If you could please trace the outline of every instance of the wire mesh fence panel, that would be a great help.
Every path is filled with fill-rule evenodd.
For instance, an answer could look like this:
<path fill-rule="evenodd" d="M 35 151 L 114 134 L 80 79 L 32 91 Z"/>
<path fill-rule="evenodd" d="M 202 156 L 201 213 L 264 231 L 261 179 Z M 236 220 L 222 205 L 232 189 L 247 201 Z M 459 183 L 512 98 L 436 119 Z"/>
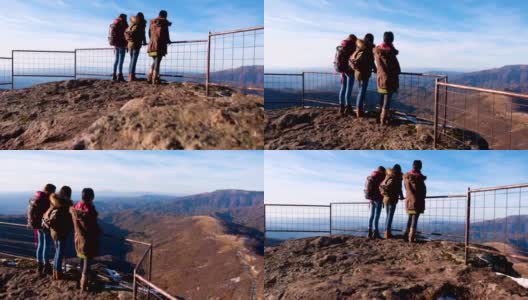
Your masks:
<path fill-rule="evenodd" d="M 259 93 L 263 93 L 264 87 L 264 28 L 257 28 L 255 29 L 234 31 L 227 33 L 219 33 L 211 34 L 210 75 L 210 83 L 226 85 L 239 88 L 245 91 L 251 91 Z"/>
<path fill-rule="evenodd" d="M 331 203 L 331 226 L 333 234 L 342 234 L 363 235 L 368 229 L 370 213 L 370 204 L 367 202 L 359 202 L 355 203 Z"/>
<path fill-rule="evenodd" d="M 93 48 L 91 49 L 76 49 L 77 61 L 77 77 L 80 78 L 102 78 L 107 79 L 112 76 L 116 59 L 116 51 L 112 48 Z M 125 58 L 123 66 L 123 70 L 125 70 L 125 66 L 129 65 L 130 60 L 128 55 L 125 55 Z M 141 65 L 138 60 L 138 66 Z"/>
<path fill-rule="evenodd" d="M 505 255 L 525 257 L 528 260 L 528 185 L 523 186 L 498 188 L 480 191 L 471 191 L 470 227 L 469 236 L 470 243 L 476 243 L 496 250 Z"/>
<path fill-rule="evenodd" d="M 305 72 L 304 75 L 305 86 L 304 99 L 306 106 L 323 107 L 333 106 L 339 104 L 339 95 L 341 83 L 341 76 L 340 74 L 325 72 Z M 351 95 L 355 95 L 354 91 Z"/>
<path fill-rule="evenodd" d="M 464 238 L 465 229 L 467 196 L 463 195 L 457 196 L 439 196 L 426 198 L 426 210 L 419 218 L 418 227 L 418 231 L 428 236 L 432 239 L 438 239 L 458 241 L 461 242 Z M 404 222 L 405 224 L 406 222 L 407 215 L 405 215 Z"/>
<path fill-rule="evenodd" d="M 0 57 L 0 89 L 11 89 L 12 87 L 12 59 L 10 58 L 4 58 Z"/>
<path fill-rule="evenodd" d="M 32 258 L 36 258 L 36 246 L 37 236 L 35 236 L 34 232 L 27 227 L 25 227 L 21 220 L 17 220 L 15 221 L 22 226 L 17 226 L 1 223 L 0 224 L 0 253 L 19 256 L 24 257 Z M 51 242 L 49 242 L 48 250 L 51 250 L 52 248 Z"/>
<path fill-rule="evenodd" d="M 302 106 L 303 100 L 303 74 L 264 74 L 264 87 L 265 109 L 275 109 Z"/>
<path fill-rule="evenodd" d="M 444 137 L 463 143 L 478 142 L 479 138 L 483 138 L 491 149 L 524 149 L 528 148 L 528 142 L 523 138 L 528 132 L 528 96 L 523 94 L 524 98 L 500 94 L 490 91 L 486 91 L 463 86 L 441 86 L 439 88 L 440 95 L 439 99 L 439 124 L 444 128 L 454 128 L 463 129 L 459 132 L 441 131 Z"/>
<path fill-rule="evenodd" d="M 271 232 L 330 232 L 330 206 L 290 205 L 265 205 L 265 219 L 266 231 Z"/>
<path fill-rule="evenodd" d="M 191 81 L 201 83 L 205 82 L 205 77 L 207 58 L 207 41 L 192 41 L 188 42 L 177 42 L 170 45 L 168 49 L 168 54 L 162 62 L 161 74 L 165 77 L 173 78 L 169 80 L 176 80 L 176 78 L 183 78 L 187 81 Z M 152 59 L 147 60 L 147 64 L 146 70 L 150 69 L 150 64 L 152 63 Z"/>
<path fill-rule="evenodd" d="M 71 51 L 39 51 L 15 50 L 12 52 L 13 58 L 13 70 L 14 84 L 15 88 L 24 88 L 39 83 L 64 80 L 75 78 L 75 52 Z"/>

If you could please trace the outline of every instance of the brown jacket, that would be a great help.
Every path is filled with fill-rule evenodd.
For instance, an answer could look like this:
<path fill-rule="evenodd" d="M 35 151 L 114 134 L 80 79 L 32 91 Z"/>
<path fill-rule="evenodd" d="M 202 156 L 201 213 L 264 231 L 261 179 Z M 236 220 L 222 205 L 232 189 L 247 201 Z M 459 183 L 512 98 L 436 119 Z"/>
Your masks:
<path fill-rule="evenodd" d="M 131 19 L 131 24 L 128 28 L 125 35 L 127 38 L 128 45 L 127 45 L 129 49 L 140 49 L 144 43 L 146 43 L 146 20 L 140 20 L 134 15 Z"/>
<path fill-rule="evenodd" d="M 383 196 L 383 202 L 385 205 L 390 204 L 397 204 L 400 197 L 403 198 L 402 187 L 403 174 L 394 172 L 394 169 L 387 169 L 386 176 L 384 180 L 380 186 L 380 191 Z"/>
<path fill-rule="evenodd" d="M 363 81 L 368 81 L 372 75 L 373 69 L 375 72 L 376 68 L 373 51 L 373 45 L 367 44 L 362 40 L 358 39 L 356 43 L 356 50 L 351 57 L 349 62 L 350 66 L 354 70 L 356 80 Z"/>
<path fill-rule="evenodd" d="M 406 192 L 406 211 L 414 211 L 420 214 L 425 211 L 425 200 L 427 192 L 426 189 L 425 181 L 427 177 L 418 172 L 414 170 L 404 175 L 404 181 Z"/>
<path fill-rule="evenodd" d="M 148 47 L 148 53 L 152 56 L 165 56 L 167 53 L 167 47 L 170 41 L 169 27 L 173 24 L 164 18 L 159 17 L 150 21 L 149 33 L 150 41 Z"/>
<path fill-rule="evenodd" d="M 50 224 L 51 237 L 55 241 L 63 241 L 67 239 L 73 228 L 71 216 L 69 212 L 69 208 L 74 204 L 70 199 L 65 199 L 54 193 L 50 195 L 50 207 L 43 216 L 43 220 L 53 220 Z"/>
<path fill-rule="evenodd" d="M 377 68 L 377 79 L 378 89 L 382 89 L 387 91 L 389 93 L 396 92 L 399 88 L 399 75 L 401 72 L 400 64 L 397 58 L 398 52 L 392 45 L 382 44 L 375 48 L 373 51 Z"/>
<path fill-rule="evenodd" d="M 85 204 L 81 201 L 73 207 L 69 208 L 71 213 L 75 230 L 75 248 L 79 257 L 84 258 L 93 258 L 99 256 L 99 238 L 101 231 L 97 223 L 97 213 L 94 206 Z"/>

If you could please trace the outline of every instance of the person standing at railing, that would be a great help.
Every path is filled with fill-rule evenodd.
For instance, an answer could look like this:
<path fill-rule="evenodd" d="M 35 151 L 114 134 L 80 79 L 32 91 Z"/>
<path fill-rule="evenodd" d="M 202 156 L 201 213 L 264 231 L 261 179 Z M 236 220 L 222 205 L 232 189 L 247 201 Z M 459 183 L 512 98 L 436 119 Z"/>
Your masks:
<path fill-rule="evenodd" d="M 399 88 L 399 75 L 401 71 L 400 65 L 397 56 L 400 52 L 393 46 L 394 38 L 394 34 L 391 32 L 385 32 L 382 44 L 376 47 L 373 51 L 377 68 L 377 79 L 378 91 L 380 95 L 379 99 L 380 107 L 380 124 L 383 125 L 387 124 L 389 119 L 389 113 L 390 105 L 393 94 L 397 92 Z"/>
<path fill-rule="evenodd" d="M 136 75 L 136 68 L 141 49 L 141 47 L 147 45 L 146 41 L 146 21 L 143 13 L 139 12 L 136 16 L 131 16 L 131 24 L 128 28 L 125 33 L 126 38 L 128 42 L 128 47 L 130 54 L 130 60 L 128 80 L 129 82 L 137 80 Z"/>
<path fill-rule="evenodd" d="M 115 57 L 112 79 L 115 81 L 124 81 L 123 72 L 123 65 L 127 49 L 127 41 L 125 36 L 125 32 L 128 27 L 127 18 L 127 14 L 122 14 L 117 18 L 116 18 L 110 26 L 109 37 L 108 37 L 110 45 L 114 47 Z M 119 71 L 119 74 L 116 73 Z"/>
<path fill-rule="evenodd" d="M 97 223 L 97 218 L 98 214 L 93 203 L 95 197 L 93 189 L 89 188 L 82 189 L 82 200 L 69 209 L 73 220 L 75 236 L 75 248 L 78 256 L 82 261 L 82 274 L 80 282 L 80 289 L 84 291 L 88 290 L 89 279 L 89 275 L 91 260 L 99 255 L 99 238 L 102 233 Z"/>
<path fill-rule="evenodd" d="M 425 200 L 427 192 L 425 182 L 425 180 L 428 178 L 421 173 L 422 163 L 419 159 L 413 162 L 413 168 L 411 171 L 404 175 L 404 181 L 406 192 L 406 201 L 405 201 L 408 218 L 407 226 L 403 237 L 410 242 L 415 242 L 418 221 L 420 214 L 424 213 L 425 209 Z"/>
<path fill-rule="evenodd" d="M 50 229 L 51 233 L 51 236 L 55 243 L 55 251 L 53 276 L 53 280 L 63 280 L 63 273 L 62 264 L 65 252 L 66 242 L 73 228 L 72 220 L 69 209 L 73 204 L 71 197 L 72 192 L 71 188 L 67 186 L 63 186 L 60 190 L 58 194 L 53 193 L 50 197 L 50 207 L 43 217 L 43 226 Z"/>
<path fill-rule="evenodd" d="M 49 229 L 43 228 L 42 224 L 43 216 L 50 206 L 50 195 L 56 192 L 56 186 L 52 184 L 47 184 L 42 191 L 37 191 L 34 196 L 30 201 L 27 214 L 28 220 L 28 226 L 32 228 L 36 233 L 37 241 L 36 257 L 37 259 L 37 273 L 42 276 L 51 273 L 51 265 L 49 261 L 49 256 L 51 247 L 51 239 Z"/>
<path fill-rule="evenodd" d="M 373 54 L 374 42 L 374 36 L 369 33 L 365 35 L 364 40 L 358 39 L 356 43 L 356 50 L 350 60 L 350 64 L 355 72 L 355 78 L 358 82 L 359 86 L 359 91 L 356 103 L 356 116 L 358 119 L 363 117 L 364 113 L 364 103 L 366 96 L 368 84 L 373 71 L 377 72 Z"/>
<path fill-rule="evenodd" d="M 352 93 L 354 82 L 354 70 L 350 67 L 349 60 L 352 55 L 356 50 L 356 45 L 357 37 L 351 33 L 346 39 L 342 41 L 340 46 L 337 47 L 336 52 L 334 63 L 335 71 L 341 73 L 341 86 L 339 96 L 339 105 L 340 103 L 339 113 L 342 115 L 346 115 L 351 114 L 353 110 L 351 105 L 352 105 L 351 95 Z"/>
<path fill-rule="evenodd" d="M 148 52 L 149 56 L 153 58 L 153 63 L 150 71 L 148 75 L 148 81 L 154 84 L 160 84 L 160 67 L 162 59 L 167 54 L 168 50 L 168 46 L 171 42 L 170 38 L 169 27 L 173 24 L 167 20 L 168 14 L 166 10 L 162 10 L 157 18 L 150 21 L 149 34 L 150 41 L 148 47 Z"/>
<path fill-rule="evenodd" d="M 384 237 L 386 239 L 392 238 L 392 233 L 391 231 L 393 218 L 395 213 L 396 207 L 399 199 L 404 199 L 402 189 L 402 184 L 403 176 L 400 164 L 395 164 L 392 169 L 387 169 L 386 174 L 385 180 L 381 183 L 380 187 L 380 191 L 383 197 L 383 202 L 386 212 L 386 219 Z"/>
<path fill-rule="evenodd" d="M 367 177 L 365 188 L 365 195 L 366 199 L 370 200 L 370 214 L 368 232 L 368 238 L 382 238 L 379 234 L 379 219 L 381 214 L 383 199 L 383 197 L 380 192 L 380 185 L 385 178 L 386 169 L 382 166 L 379 166 L 371 175 Z"/>

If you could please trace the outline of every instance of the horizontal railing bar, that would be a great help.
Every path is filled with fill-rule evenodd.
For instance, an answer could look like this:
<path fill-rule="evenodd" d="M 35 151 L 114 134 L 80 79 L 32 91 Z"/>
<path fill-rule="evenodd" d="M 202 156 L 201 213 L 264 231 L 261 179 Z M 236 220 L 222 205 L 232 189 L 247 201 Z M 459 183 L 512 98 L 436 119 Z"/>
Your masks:
<path fill-rule="evenodd" d="M 11 85 L 12 83 L 13 82 L 9 82 L 5 83 L 0 83 L 0 85 Z"/>
<path fill-rule="evenodd" d="M 0 225 L 6 225 L 20 227 L 24 228 L 29 229 L 28 225 L 26 224 L 14 223 L 4 222 L 0 222 Z"/>
<path fill-rule="evenodd" d="M 13 59 L 10 57 L 0 57 L 0 59 L 11 60 Z"/>
<path fill-rule="evenodd" d="M 469 192 L 477 192 L 494 191 L 504 189 L 508 189 L 521 188 L 528 187 L 528 184 L 517 184 L 513 185 L 506 185 L 488 188 L 470 189 Z"/>
<path fill-rule="evenodd" d="M 300 207 L 330 207 L 330 205 L 311 205 L 293 204 L 264 204 L 264 206 L 277 206 Z"/>
<path fill-rule="evenodd" d="M 304 75 L 301 73 L 302 74 L 285 73 L 264 73 L 264 76 L 284 76 L 301 77 Z"/>
<path fill-rule="evenodd" d="M 13 74 L 14 77 L 33 77 L 50 78 L 75 78 L 75 75 L 67 75 L 69 76 L 61 75 L 32 75 L 34 74 L 28 75 L 21 75 Z"/>
<path fill-rule="evenodd" d="M 290 232 L 307 233 L 330 233 L 330 230 L 322 231 L 324 230 L 317 231 L 319 230 L 269 230 L 267 229 L 264 231 L 269 232 Z"/>
<path fill-rule="evenodd" d="M 206 43 L 209 41 L 207 40 L 189 40 L 185 41 L 174 41 L 168 44 L 176 44 L 193 43 Z"/>
<path fill-rule="evenodd" d="M 31 53 L 58 53 L 71 54 L 75 54 L 75 51 L 57 51 L 49 50 L 51 51 L 45 50 L 11 50 L 14 52 Z"/>
<path fill-rule="evenodd" d="M 352 205 L 361 204 L 370 204 L 370 202 L 366 201 L 364 202 L 334 202 L 330 203 L 330 205 L 341 204 L 354 204 Z"/>
<path fill-rule="evenodd" d="M 210 36 L 215 36 L 222 35 L 238 33 L 246 32 L 251 31 L 263 30 L 264 28 L 264 26 L 258 26 L 256 27 L 251 27 L 242 29 L 234 30 L 219 32 L 211 32 Z"/>
<path fill-rule="evenodd" d="M 521 98 L 528 99 L 528 95 L 526 94 L 522 94 L 510 92 L 494 90 L 468 86 L 449 83 L 438 82 L 438 85 L 441 86 L 450 87 L 459 89 L 468 90 L 487 93 L 506 96 L 518 98 Z"/>
<path fill-rule="evenodd" d="M 164 291 L 164 290 L 155 285 L 140 275 L 136 274 L 135 277 L 142 282 L 147 285 L 154 289 L 157 292 L 170 299 L 171 300 L 178 300 L 178 299 Z"/>

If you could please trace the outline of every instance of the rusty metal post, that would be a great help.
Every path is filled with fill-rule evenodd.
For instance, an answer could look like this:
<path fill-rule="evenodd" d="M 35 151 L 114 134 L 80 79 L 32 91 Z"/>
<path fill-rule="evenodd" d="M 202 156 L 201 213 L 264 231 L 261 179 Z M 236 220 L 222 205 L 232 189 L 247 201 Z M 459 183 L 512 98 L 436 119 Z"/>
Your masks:
<path fill-rule="evenodd" d="M 210 72 L 211 54 L 211 36 L 212 38 L 211 32 L 209 32 L 208 37 L 208 45 L 207 56 L 206 75 L 206 97 L 209 97 L 209 90 L 210 76 Z"/>
<path fill-rule="evenodd" d="M 444 135 L 446 131 L 447 119 L 447 114 L 448 96 L 448 87 L 446 84 L 444 91 L 445 92 L 444 99 L 444 115 L 443 130 Z M 448 77 L 447 75 L 444 80 L 447 85 L 449 82 Z"/>
<path fill-rule="evenodd" d="M 468 262 L 468 257 L 470 234 L 470 218 L 471 198 L 471 190 L 468 186 L 467 195 L 466 215 L 465 234 L 465 243 L 464 256 L 465 264 L 469 263 Z"/>
<path fill-rule="evenodd" d="M 301 104 L 304 109 L 305 88 L 305 72 L 302 72 L 302 83 L 301 100 Z"/>
<path fill-rule="evenodd" d="M 332 203 L 330 203 L 329 210 L 329 220 L 330 224 L 329 225 L 329 232 L 331 237 L 332 233 Z"/>
<path fill-rule="evenodd" d="M 12 65 L 11 74 L 11 82 L 12 90 L 14 90 L 14 52 L 16 51 L 12 50 L 11 61 L 11 67 Z"/>
<path fill-rule="evenodd" d="M 149 267 L 148 280 L 151 281 L 152 281 L 152 270 L 153 252 L 153 243 L 151 242 L 152 243 L 150 247 L 149 256 Z M 150 299 L 150 287 L 149 285 L 147 296 L 148 294 L 148 299 Z"/>
<path fill-rule="evenodd" d="M 134 269 L 133 276 L 134 276 L 133 281 L 133 299 L 136 300 L 137 298 L 137 284 L 136 273 L 136 269 Z"/>
<path fill-rule="evenodd" d="M 438 84 L 439 82 L 437 77 L 435 80 L 435 87 L 434 106 L 435 104 L 434 113 L 434 132 L 433 149 L 437 149 L 438 135 L 438 123 L 439 111 L 438 113 L 439 105 L 439 86 Z"/>
<path fill-rule="evenodd" d="M 75 49 L 74 54 L 74 77 L 76 81 L 77 79 L 77 49 Z"/>

